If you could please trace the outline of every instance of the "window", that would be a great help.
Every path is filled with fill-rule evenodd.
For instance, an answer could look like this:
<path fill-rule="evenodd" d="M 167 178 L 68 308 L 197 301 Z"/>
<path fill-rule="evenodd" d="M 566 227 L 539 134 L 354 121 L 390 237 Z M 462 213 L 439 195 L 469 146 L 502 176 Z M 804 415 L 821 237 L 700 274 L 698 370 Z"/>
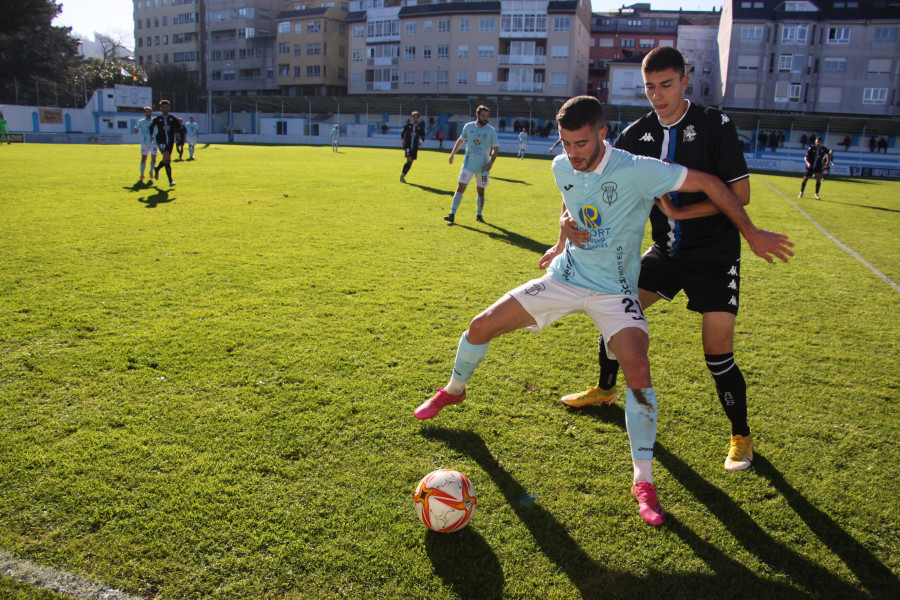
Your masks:
<path fill-rule="evenodd" d="M 404 24 L 405 29 L 404 30 L 405 34 L 410 36 L 416 34 L 416 21 L 409 21 Z"/>
<path fill-rule="evenodd" d="M 479 24 L 479 32 L 494 32 L 496 27 L 496 19 L 492 17 L 481 17 Z"/>
<path fill-rule="evenodd" d="M 764 27 L 760 25 L 755 25 L 753 26 L 741 26 L 741 36 L 740 38 L 742 42 L 750 42 L 754 43 L 762 41 L 763 35 Z"/>
<path fill-rule="evenodd" d="M 162 36 L 163 40 L 163 45 L 168 45 L 168 35 L 164 35 Z"/>
<path fill-rule="evenodd" d="M 468 45 L 460 45 L 458 48 L 458 58 L 463 59 L 467 59 L 469 55 L 469 50 Z"/>
<path fill-rule="evenodd" d="M 449 45 L 437 45 L 437 59 L 445 59 L 449 58 Z"/>
<path fill-rule="evenodd" d="M 290 33 L 291 27 L 291 23 L 287 21 L 281 21 L 283 22 L 278 22 L 277 31 L 279 34 L 284 33 Z"/>
<path fill-rule="evenodd" d="M 294 56 L 302 56 L 302 44 L 295 44 L 293 47 L 293 52 Z"/>
<path fill-rule="evenodd" d="M 311 21 L 307 23 L 307 27 L 306 29 L 307 33 L 321 33 L 322 29 L 321 21 Z"/>
<path fill-rule="evenodd" d="M 550 82 L 550 87 L 563 88 L 567 86 L 567 73 L 563 72 L 561 73 L 551 73 Z"/>
<path fill-rule="evenodd" d="M 415 71 L 404 71 L 403 76 L 403 85 L 415 85 Z"/>
<path fill-rule="evenodd" d="M 415 60 L 415 46 L 404 46 L 404 60 Z"/>
<path fill-rule="evenodd" d="M 354 25 L 352 29 L 352 38 L 361 38 L 365 37 L 365 26 L 361 25 Z"/>
<path fill-rule="evenodd" d="M 399 37 L 399 18 L 394 18 L 390 19 L 370 20 L 367 25 L 367 37 L 370 38 L 395 37 Z"/>
<path fill-rule="evenodd" d="M 778 68 L 779 72 L 790 72 L 792 67 L 793 57 L 791 54 L 781 54 L 779 58 Z"/>
<path fill-rule="evenodd" d="M 422 82 L 421 80 L 422 85 L 430 85 L 430 71 L 423 71 L 422 74 Z"/>
<path fill-rule="evenodd" d="M 298 35 L 302 35 L 303 23 L 299 22 L 294 24 L 294 34 Z"/>
<path fill-rule="evenodd" d="M 863 104 L 886 104 L 888 88 L 865 88 L 863 98 Z"/>
<path fill-rule="evenodd" d="M 509 14 L 501 16 L 501 32 L 506 33 L 520 33 L 524 32 L 531 33 L 546 33 L 547 27 L 547 18 L 546 14 L 530 13 L 518 13 L 516 14 Z"/>
<path fill-rule="evenodd" d="M 423 50 L 422 57 L 424 59 L 430 59 L 431 57 L 431 46 L 429 45 L 425 45 L 427 46 L 423 46 Z"/>
<path fill-rule="evenodd" d="M 279 76 L 290 76 L 290 65 L 286 63 L 283 63 L 278 65 Z M 227 74 L 229 71 L 224 72 Z M 234 79 L 233 75 L 231 78 Z M 233 70 L 231 73 L 233 74 Z"/>
<path fill-rule="evenodd" d="M 494 59 L 494 45 L 479 45 L 478 50 L 478 58 L 483 59 Z"/>
<path fill-rule="evenodd" d="M 868 62 L 867 74 L 872 75 L 886 75 L 890 74 L 891 68 L 891 59 L 883 58 L 871 58 Z"/>
<path fill-rule="evenodd" d="M 457 85 L 468 85 L 468 80 L 467 71 L 457 71 Z"/>
<path fill-rule="evenodd" d="M 635 46 L 635 40 L 633 39 L 622 39 L 621 42 L 621 47 L 626 48 L 634 48 Z"/>
<path fill-rule="evenodd" d="M 751 55 L 740 55 L 738 58 L 737 67 L 738 71 L 758 71 L 760 58 L 759 56 Z"/>
<path fill-rule="evenodd" d="M 628 19 L 627 22 L 627 26 L 630 27 L 639 27 L 643 24 L 642 23 L 641 19 Z"/>
<path fill-rule="evenodd" d="M 569 59 L 569 45 L 553 45 L 551 51 L 551 58 L 556 59 Z"/>
<path fill-rule="evenodd" d="M 493 77 L 494 73 L 491 71 L 478 71 L 476 77 L 476 81 L 477 85 L 493 85 Z"/>
<path fill-rule="evenodd" d="M 278 43 L 278 55 L 289 55 L 291 52 L 291 44 L 286 42 L 281 42 L 283 43 Z"/>
<path fill-rule="evenodd" d="M 655 43 L 653 39 L 641 39 L 640 42 L 640 48 L 645 49 L 650 49 L 654 48 Z"/>
<path fill-rule="evenodd" d="M 450 30 L 450 19 L 438 19 L 438 33 L 448 33 Z"/>
<path fill-rule="evenodd" d="M 433 21 L 429 19 L 430 20 L 424 20 L 423 23 L 423 33 L 428 34 L 432 33 L 433 27 Z"/>
<path fill-rule="evenodd" d="M 306 68 L 306 77 L 312 77 L 316 78 L 322 76 L 322 69 L 321 65 L 308 65 Z"/>
<path fill-rule="evenodd" d="M 306 45 L 306 56 L 314 55 L 318 55 L 322 54 L 322 43 L 310 43 Z"/>
<path fill-rule="evenodd" d="M 363 85 L 364 81 L 364 73 L 351 73 L 351 86 L 359 86 Z"/>
<path fill-rule="evenodd" d="M 792 83 L 789 87 L 789 102 L 799 102 L 800 98 L 801 88 L 801 84 Z"/>
<path fill-rule="evenodd" d="M 842 73 L 846 72 L 846 68 L 847 58 L 825 58 L 823 64 L 823 73 Z"/>
<path fill-rule="evenodd" d="M 827 44 L 849 44 L 850 40 L 850 28 L 846 27 L 833 27 L 828 29 L 828 35 Z"/>
<path fill-rule="evenodd" d="M 571 25 L 571 18 L 567 17 L 554 17 L 553 32 L 569 32 Z"/>
<path fill-rule="evenodd" d="M 782 28 L 782 34 L 781 43 L 784 45 L 799 44 L 806 44 L 808 40 L 808 34 L 809 26 L 805 24 L 801 24 L 797 25 L 784 25 Z"/>
<path fill-rule="evenodd" d="M 892 44 L 897 42 L 898 36 L 898 27 L 876 27 L 874 33 L 873 43 L 888 43 Z"/>
<path fill-rule="evenodd" d="M 356 49 L 352 51 L 352 59 L 351 57 L 352 62 L 362 62 L 363 60 L 363 51 L 360 49 Z"/>
<path fill-rule="evenodd" d="M 459 32 L 470 32 L 470 19 L 467 17 L 462 17 L 459 21 Z"/>
<path fill-rule="evenodd" d="M 296 78 L 301 78 L 302 74 L 302 67 L 300 66 L 294 66 L 293 71 L 293 77 Z"/>

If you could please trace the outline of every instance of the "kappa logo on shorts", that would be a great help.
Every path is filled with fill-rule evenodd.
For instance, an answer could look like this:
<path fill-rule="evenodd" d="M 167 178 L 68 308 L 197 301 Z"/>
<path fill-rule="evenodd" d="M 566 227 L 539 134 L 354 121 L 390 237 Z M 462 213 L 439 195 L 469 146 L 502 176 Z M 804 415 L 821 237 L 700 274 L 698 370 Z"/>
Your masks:
<path fill-rule="evenodd" d="M 606 182 L 600 187 L 603 191 L 603 200 L 607 205 L 611 205 L 613 203 L 617 200 L 617 184 L 614 182 Z"/>
<path fill-rule="evenodd" d="M 525 294 L 535 296 L 546 289 L 546 286 L 542 283 L 537 283 L 529 287 L 527 287 L 523 290 Z"/>

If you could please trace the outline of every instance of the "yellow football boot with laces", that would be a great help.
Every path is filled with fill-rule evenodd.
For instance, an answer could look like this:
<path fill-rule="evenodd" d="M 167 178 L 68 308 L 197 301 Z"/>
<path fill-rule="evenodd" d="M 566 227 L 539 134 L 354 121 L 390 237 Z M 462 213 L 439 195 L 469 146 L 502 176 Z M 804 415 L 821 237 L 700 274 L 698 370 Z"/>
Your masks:
<path fill-rule="evenodd" d="M 729 471 L 737 471 L 746 469 L 751 466 L 753 458 L 753 441 L 751 436 L 732 435 L 730 449 L 724 464 L 725 469 Z"/>
<path fill-rule="evenodd" d="M 561 397 L 561 401 L 568 406 L 576 408 L 598 403 L 606 405 L 611 405 L 617 401 L 617 391 L 615 387 L 607 390 L 600 388 L 599 385 L 592 387 L 585 391 Z"/>

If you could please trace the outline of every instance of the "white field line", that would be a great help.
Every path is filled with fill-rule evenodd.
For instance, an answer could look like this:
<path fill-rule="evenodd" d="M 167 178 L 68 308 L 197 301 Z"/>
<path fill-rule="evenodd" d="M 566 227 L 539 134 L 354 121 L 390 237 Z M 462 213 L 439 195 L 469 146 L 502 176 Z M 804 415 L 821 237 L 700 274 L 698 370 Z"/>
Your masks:
<path fill-rule="evenodd" d="M 900 285 L 894 282 L 874 267 L 853 250 L 841 242 L 828 232 L 809 215 L 798 206 L 795 202 L 788 198 L 766 180 L 758 177 L 753 178 L 759 179 L 802 214 L 817 228 L 827 237 L 875 274 L 889 285 L 900 294 Z"/>
<path fill-rule="evenodd" d="M 0 574 L 38 588 L 42 588 L 56 593 L 68 595 L 80 600 L 141 600 L 136 597 L 99 583 L 88 580 L 73 574 L 33 563 L 29 561 L 17 558 L 12 554 L 0 548 Z"/>

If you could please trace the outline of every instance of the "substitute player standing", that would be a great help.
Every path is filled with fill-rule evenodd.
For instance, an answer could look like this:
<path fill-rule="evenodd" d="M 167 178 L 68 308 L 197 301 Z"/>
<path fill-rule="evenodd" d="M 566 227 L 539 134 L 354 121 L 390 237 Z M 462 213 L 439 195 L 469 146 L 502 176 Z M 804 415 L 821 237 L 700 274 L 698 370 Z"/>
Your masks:
<path fill-rule="evenodd" d="M 332 148 L 334 152 L 338 152 L 340 144 L 340 132 L 338 124 L 334 124 L 331 134 Z"/>
<path fill-rule="evenodd" d="M 524 127 L 518 135 L 519 150 L 517 158 L 524 160 L 525 150 L 528 144 L 528 135 L 527 131 Z"/>
<path fill-rule="evenodd" d="M 175 144 L 175 137 L 181 126 L 178 118 L 169 113 L 171 103 L 167 100 L 161 100 L 159 104 L 161 114 L 154 118 L 150 126 L 150 130 L 151 136 L 155 136 L 155 141 L 162 155 L 162 160 L 159 165 L 155 167 L 155 173 L 158 180 L 158 171 L 164 167 L 171 187 L 176 185 L 172 178 L 171 163 L 171 154 Z"/>
<path fill-rule="evenodd" d="M 455 218 L 455 214 L 462 199 L 462 195 L 473 177 L 476 179 L 477 203 L 476 221 L 485 223 L 482 214 L 485 201 L 484 192 L 489 183 L 490 171 L 499 153 L 499 140 L 495 129 L 489 125 L 490 111 L 486 106 L 482 105 L 476 109 L 476 120 L 466 123 L 449 156 L 449 164 L 453 164 L 455 154 L 465 142 L 466 147 L 464 160 L 458 180 L 458 186 L 452 200 L 451 212 L 443 218 L 453 225 Z"/>
<path fill-rule="evenodd" d="M 815 189 L 815 199 L 820 199 L 819 192 L 824 172 L 830 168 L 830 159 L 831 151 L 823 145 L 823 141 L 821 137 L 816 137 L 814 145 L 809 148 L 805 157 L 805 161 L 807 169 L 801 183 L 801 189 L 797 198 L 802 198 L 807 181 L 811 176 L 815 178 L 816 182 Z"/>
<path fill-rule="evenodd" d="M 712 376 L 720 402 L 731 423 L 731 441 L 724 468 L 730 471 L 748 469 L 753 458 L 753 444 L 747 418 L 747 397 L 745 380 L 735 361 L 733 352 L 734 328 L 739 305 L 740 235 L 734 224 L 702 193 L 679 193 L 671 195 L 671 202 L 663 200 L 650 213 L 653 244 L 642 257 L 638 296 L 644 310 L 660 299 L 670 300 L 682 289 L 688 297 L 687 309 L 702 314 L 702 341 L 706 364 Z M 639 155 L 650 156 L 712 174 L 728 185 L 744 206 L 750 199 L 749 175 L 735 126 L 726 114 L 714 109 L 691 104 L 684 96 L 690 78 L 685 75 L 683 55 L 671 46 L 653 49 L 643 60 L 642 69 L 646 95 L 654 110 L 635 121 L 616 140 L 616 147 Z M 619 364 L 608 355 L 601 335 L 599 346 L 600 378 L 597 387 L 561 398 L 565 404 L 575 407 L 596 403 L 612 404 L 618 398 L 615 386 Z M 774 254 L 782 261 L 793 254 L 785 248 L 793 245 L 785 241 L 783 252 Z M 754 252 L 772 263 L 772 257 Z"/>
<path fill-rule="evenodd" d="M 151 155 L 151 168 L 148 180 L 152 181 L 154 177 L 154 169 L 156 161 L 157 149 L 150 132 L 150 127 L 152 123 L 152 107 L 143 107 L 145 118 L 137 121 L 133 132 L 141 134 L 141 142 L 140 182 L 144 180 L 144 174 L 148 155 Z"/>
<path fill-rule="evenodd" d="M 406 161 L 404 164 L 400 178 L 400 181 L 405 183 L 405 176 L 412 167 L 413 161 L 417 159 L 418 146 L 425 141 L 425 130 L 424 123 L 420 121 L 420 113 L 414 110 L 411 114 L 411 120 L 407 120 L 401 132 L 401 143 L 404 149 Z"/>
<path fill-rule="evenodd" d="M 194 117 L 190 115 L 188 123 L 184 125 L 186 133 L 186 141 L 188 145 L 189 155 L 189 160 L 194 160 L 195 147 L 199 138 L 199 124 L 194 121 Z"/>

